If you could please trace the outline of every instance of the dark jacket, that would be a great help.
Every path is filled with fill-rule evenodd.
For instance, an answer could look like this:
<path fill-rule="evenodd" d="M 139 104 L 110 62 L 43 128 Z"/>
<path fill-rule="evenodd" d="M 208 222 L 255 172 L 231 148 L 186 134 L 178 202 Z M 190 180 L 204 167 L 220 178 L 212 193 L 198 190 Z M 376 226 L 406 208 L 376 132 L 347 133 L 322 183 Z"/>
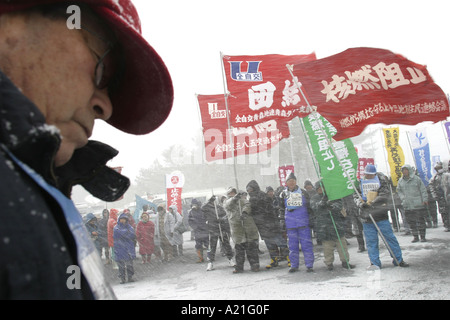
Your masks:
<path fill-rule="evenodd" d="M 354 201 L 359 209 L 359 216 L 360 220 L 364 223 L 372 223 L 370 216 L 371 215 L 376 222 L 390 219 L 388 216 L 388 211 L 392 208 L 391 193 L 389 185 L 389 180 L 382 172 L 377 172 L 376 174 L 380 182 L 380 186 L 377 191 L 378 195 L 374 200 L 371 206 L 367 208 L 364 207 L 364 202 L 360 199 L 361 191 L 359 190 L 353 194 Z"/>
<path fill-rule="evenodd" d="M 69 266 L 79 265 L 78 256 L 84 252 L 82 247 L 77 247 L 75 237 L 66 219 L 67 207 L 63 204 L 74 204 L 69 198 L 73 184 L 80 183 L 95 196 L 107 201 L 113 201 L 122 195 L 129 186 L 129 180 L 104 166 L 118 152 L 103 144 L 94 141 L 75 152 L 70 162 L 56 170 L 53 165 L 53 160 L 62 139 L 55 127 L 46 125 L 42 113 L 10 81 L 4 74 L 0 72 L 0 174 L 2 183 L 0 183 L 0 202 L 2 221 L 0 225 L 0 238 L 3 242 L 0 246 L 0 299 L 92 299 L 96 290 L 88 285 L 85 275 L 81 273 L 81 289 L 69 289 L 67 285 L 69 275 L 67 271 Z M 80 216 L 73 217 L 82 223 L 78 231 L 78 236 L 88 235 Z M 59 192 L 59 197 L 47 190 L 51 189 Z M 112 188 L 117 191 L 113 193 L 108 188 Z"/>
<path fill-rule="evenodd" d="M 251 214 L 257 227 L 262 240 L 270 240 L 275 238 L 281 234 L 281 230 L 279 222 L 278 217 L 273 208 L 272 200 L 267 194 L 260 190 L 258 183 L 254 179 L 247 184 L 246 188 L 249 196 L 249 200 L 251 208 Z M 254 191 L 248 191 L 250 187 Z"/>
<path fill-rule="evenodd" d="M 203 205 L 201 209 L 205 216 L 207 222 L 208 228 L 210 234 L 219 235 L 225 233 L 230 233 L 230 227 L 226 213 L 223 207 L 219 205 L 215 205 L 213 200 L 210 199 L 205 205 Z"/>
<path fill-rule="evenodd" d="M 343 204 L 341 199 L 329 201 L 326 195 L 316 193 L 311 199 L 311 207 L 314 213 L 315 223 L 315 232 L 318 239 L 322 241 L 331 240 L 337 240 L 337 231 L 340 237 L 345 236 L 345 219 L 342 213 Z"/>
<path fill-rule="evenodd" d="M 200 206 L 201 206 L 200 202 L 196 202 L 197 207 L 192 207 L 192 208 L 189 212 L 188 222 L 190 227 L 193 229 L 194 238 L 197 240 L 204 239 L 209 237 L 209 232 L 207 223 L 206 218 L 204 213 L 201 209 Z"/>

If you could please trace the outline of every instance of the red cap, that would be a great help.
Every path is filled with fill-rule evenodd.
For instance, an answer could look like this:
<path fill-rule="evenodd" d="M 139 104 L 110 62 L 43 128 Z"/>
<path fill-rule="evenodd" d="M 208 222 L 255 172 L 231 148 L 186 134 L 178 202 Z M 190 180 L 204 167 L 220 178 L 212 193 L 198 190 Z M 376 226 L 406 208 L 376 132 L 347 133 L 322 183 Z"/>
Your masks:
<path fill-rule="evenodd" d="M 78 3 L 85 3 L 104 20 L 115 33 L 123 49 L 124 59 L 126 66 L 120 87 L 110 96 L 113 107 L 113 113 L 108 123 L 120 130 L 128 133 L 137 135 L 149 133 L 157 128 L 167 119 L 173 104 L 173 88 L 170 75 L 163 61 L 157 53 L 142 36 L 140 20 L 137 12 L 130 0 L 77 0 Z M 71 4 L 75 1 L 63 0 L 0 0 L 0 13 L 22 10 L 35 6 L 56 3 L 65 3 Z"/>

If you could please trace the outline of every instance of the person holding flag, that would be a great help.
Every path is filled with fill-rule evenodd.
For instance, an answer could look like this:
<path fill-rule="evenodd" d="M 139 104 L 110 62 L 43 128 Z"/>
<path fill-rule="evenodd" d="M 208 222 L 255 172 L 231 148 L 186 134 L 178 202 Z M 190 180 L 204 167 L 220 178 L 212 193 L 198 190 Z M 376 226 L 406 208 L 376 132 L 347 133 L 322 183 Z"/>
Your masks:
<path fill-rule="evenodd" d="M 317 238 L 323 243 L 324 262 L 328 270 L 332 271 L 334 268 L 333 264 L 334 260 L 334 247 L 337 249 L 343 268 L 353 269 L 355 266 L 349 263 L 349 255 L 345 238 L 345 218 L 342 214 L 343 202 L 341 199 L 329 200 L 323 187 L 321 181 L 317 181 L 314 186 L 317 192 L 311 199 L 311 207 L 314 213 L 315 221 L 315 230 Z"/>
<path fill-rule="evenodd" d="M 280 206 L 285 213 L 285 219 L 287 232 L 289 252 L 290 269 L 289 272 L 297 272 L 299 267 L 299 244 L 301 244 L 301 248 L 304 255 L 305 264 L 307 268 L 307 272 L 313 272 L 314 257 L 310 223 L 310 213 L 312 212 L 310 206 L 310 199 L 308 193 L 297 185 L 297 179 L 293 173 L 291 173 L 286 180 L 286 187 L 280 195 L 281 200 Z"/>
<path fill-rule="evenodd" d="M 394 234 L 390 223 L 388 219 L 388 212 L 390 208 L 387 204 L 390 196 L 389 181 L 387 177 L 382 173 L 377 171 L 375 165 L 369 163 L 365 168 L 364 173 L 364 177 L 359 181 L 360 185 L 360 190 L 355 189 L 354 200 L 359 209 L 359 217 L 363 225 L 363 230 L 369 257 L 371 264 L 368 269 L 381 269 L 382 265 L 379 256 L 378 235 L 380 235 L 394 260 L 393 263 L 401 267 L 410 267 L 402 258 L 402 252 L 397 239 Z"/>
<path fill-rule="evenodd" d="M 208 259 L 207 271 L 210 271 L 214 269 L 214 264 L 218 240 L 220 241 L 229 262 L 230 266 L 234 267 L 235 263 L 233 259 L 233 251 L 230 244 L 230 227 L 226 213 L 224 208 L 216 204 L 216 196 L 213 195 L 206 204 L 201 207 L 201 210 L 205 218 L 209 233 L 209 247 L 207 253 L 207 261 Z"/>

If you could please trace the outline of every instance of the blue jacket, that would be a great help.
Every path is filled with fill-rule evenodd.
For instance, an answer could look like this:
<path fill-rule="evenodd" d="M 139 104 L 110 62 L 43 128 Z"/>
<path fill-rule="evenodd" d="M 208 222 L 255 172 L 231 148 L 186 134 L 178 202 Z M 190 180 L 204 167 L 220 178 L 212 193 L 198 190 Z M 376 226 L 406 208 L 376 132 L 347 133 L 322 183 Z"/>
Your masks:
<path fill-rule="evenodd" d="M 287 187 L 280 195 L 281 200 L 280 204 L 280 208 L 285 209 L 285 216 L 286 228 L 289 229 L 307 227 L 311 225 L 309 216 L 312 211 L 310 205 L 310 199 L 308 193 L 304 190 L 296 186 L 292 192 Z"/>
<path fill-rule="evenodd" d="M 115 261 L 126 261 L 131 260 L 136 258 L 135 245 L 136 238 L 135 231 L 132 226 L 128 222 L 128 217 L 124 212 L 119 216 L 117 224 L 114 228 L 113 234 L 114 244 Z M 122 223 L 120 219 L 126 219 L 126 223 Z"/>

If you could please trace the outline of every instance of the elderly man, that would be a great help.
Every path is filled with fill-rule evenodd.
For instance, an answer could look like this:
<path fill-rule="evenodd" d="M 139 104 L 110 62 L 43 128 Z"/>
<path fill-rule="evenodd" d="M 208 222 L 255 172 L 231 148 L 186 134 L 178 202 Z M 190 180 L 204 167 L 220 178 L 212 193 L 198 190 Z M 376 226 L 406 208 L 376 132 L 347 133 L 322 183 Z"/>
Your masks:
<path fill-rule="evenodd" d="M 0 299 L 86 299 L 115 298 L 113 291 L 103 277 L 100 258 L 91 242 L 78 212 L 69 197 L 73 186 L 79 183 L 96 197 L 106 201 L 116 201 L 129 187 L 129 180 L 106 166 L 107 162 L 117 154 L 116 150 L 99 142 L 89 141 L 96 119 L 104 120 L 122 131 L 133 134 L 144 134 L 152 131 L 165 121 L 172 107 L 173 89 L 169 74 L 161 59 L 142 37 L 137 12 L 129 0 L 107 0 L 70 2 L 63 0 L 26 0 L 20 1 L 0 0 L 0 173 L 2 180 L 0 188 L 0 203 L 3 221 L 0 227 Z"/>

